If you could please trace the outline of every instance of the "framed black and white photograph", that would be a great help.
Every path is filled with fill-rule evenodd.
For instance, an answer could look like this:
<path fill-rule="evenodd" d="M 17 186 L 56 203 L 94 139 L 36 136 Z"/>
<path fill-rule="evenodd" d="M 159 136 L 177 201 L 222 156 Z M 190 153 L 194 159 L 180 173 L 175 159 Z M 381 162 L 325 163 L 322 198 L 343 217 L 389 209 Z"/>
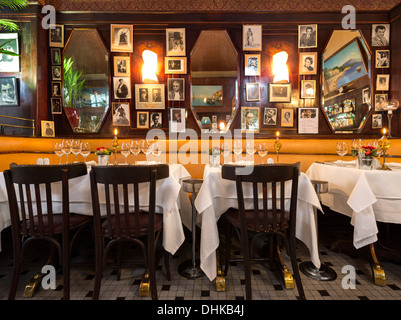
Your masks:
<path fill-rule="evenodd" d="M 62 114 L 62 107 L 61 98 L 51 98 L 51 106 L 52 114 Z"/>
<path fill-rule="evenodd" d="M 131 99 L 131 89 L 130 78 L 128 77 L 115 77 L 113 78 L 114 98 L 117 99 Z"/>
<path fill-rule="evenodd" d="M 244 132 L 253 132 L 258 133 L 260 128 L 259 126 L 260 118 L 260 108 L 258 107 L 241 107 L 241 131 Z"/>
<path fill-rule="evenodd" d="M 376 68 L 389 68 L 390 66 L 390 50 L 376 50 Z"/>
<path fill-rule="evenodd" d="M 129 77 L 130 75 L 130 57 L 128 56 L 114 56 L 114 76 L 123 77 Z"/>
<path fill-rule="evenodd" d="M 160 112 L 150 112 L 150 128 L 162 128 L 162 113 Z"/>
<path fill-rule="evenodd" d="M 185 99 L 185 79 L 183 78 L 169 78 L 167 83 L 168 93 L 168 100 L 171 101 L 184 101 Z"/>
<path fill-rule="evenodd" d="M 390 40 L 390 24 L 372 24 L 372 47 L 383 46 L 389 46 Z"/>
<path fill-rule="evenodd" d="M 185 57 L 165 57 L 165 74 L 186 74 L 187 72 L 187 58 Z"/>
<path fill-rule="evenodd" d="M 0 78 L 0 106 L 18 106 L 19 104 L 18 86 L 17 79 L 16 77 L 2 77 L 4 78 Z"/>
<path fill-rule="evenodd" d="M 185 33 L 185 28 L 179 28 L 177 29 L 166 29 L 166 55 L 169 56 L 186 56 Z"/>
<path fill-rule="evenodd" d="M 266 125 L 275 126 L 277 123 L 277 108 L 266 108 L 264 109 L 264 113 L 263 124 Z"/>
<path fill-rule="evenodd" d="M 185 113 L 186 109 L 184 108 L 170 108 L 169 118 L 169 129 L 171 133 L 175 133 L 184 132 L 186 131 L 186 122 Z"/>
<path fill-rule="evenodd" d="M 61 65 L 61 50 L 58 48 L 51 48 L 51 57 L 52 65 Z"/>
<path fill-rule="evenodd" d="M 55 137 L 54 121 L 41 121 L 41 136 L 44 137 Z"/>
<path fill-rule="evenodd" d="M 52 80 L 61 81 L 62 77 L 61 68 L 61 66 L 52 66 Z"/>
<path fill-rule="evenodd" d="M 261 94 L 260 87 L 260 83 L 246 83 L 246 100 L 249 101 L 260 101 L 260 92 Z"/>
<path fill-rule="evenodd" d="M 113 109 L 112 124 L 114 126 L 130 126 L 130 112 L 129 103 L 125 102 L 112 102 L 112 111 Z"/>
<path fill-rule="evenodd" d="M 317 46 L 317 27 L 316 23 L 311 25 L 299 25 L 298 28 L 298 47 L 301 48 L 316 48 Z"/>
<path fill-rule="evenodd" d="M 262 49 L 262 26 L 260 25 L 243 25 L 243 50 L 248 51 L 261 51 Z"/>
<path fill-rule="evenodd" d="M 63 48 L 64 46 L 64 25 L 58 25 L 56 24 L 49 28 L 49 46 L 52 47 L 56 47 Z"/>
<path fill-rule="evenodd" d="M 298 108 L 298 133 L 301 134 L 317 134 L 318 132 L 319 123 L 318 114 L 318 108 Z"/>
<path fill-rule="evenodd" d="M 135 84 L 135 103 L 136 109 L 165 109 L 165 84 Z"/>
<path fill-rule="evenodd" d="M 372 114 L 372 129 L 375 129 L 382 128 L 382 114 Z"/>
<path fill-rule="evenodd" d="M 316 80 L 302 80 L 301 83 L 301 98 L 310 99 L 315 98 L 316 94 Z"/>
<path fill-rule="evenodd" d="M 284 127 L 293 127 L 293 125 L 294 109 L 287 108 L 283 108 L 282 110 L 281 108 L 281 126 Z"/>
<path fill-rule="evenodd" d="M 390 76 L 389 74 L 383 74 L 379 75 L 378 73 L 376 83 L 376 90 L 379 91 L 387 91 L 389 90 Z"/>
<path fill-rule="evenodd" d="M 261 55 L 259 54 L 245 54 L 245 63 L 244 61 L 245 67 L 245 76 L 260 76 L 261 74 L 260 64 L 261 60 Z"/>
<path fill-rule="evenodd" d="M 286 84 L 276 83 L 270 83 L 269 86 L 269 102 L 282 102 L 286 103 L 291 102 L 292 87 L 290 83 Z"/>
<path fill-rule="evenodd" d="M 137 128 L 148 128 L 149 126 L 149 112 L 145 111 L 138 111 L 137 114 Z"/>
<path fill-rule="evenodd" d="M 110 31 L 111 39 L 111 46 L 110 51 L 113 52 L 133 52 L 133 25 L 113 24 L 111 24 L 111 33 Z"/>
<path fill-rule="evenodd" d="M 362 92 L 362 102 L 370 105 L 371 103 L 371 96 L 370 87 L 363 89 Z"/>
<path fill-rule="evenodd" d="M 61 82 L 59 81 L 53 81 L 51 82 L 52 92 L 52 97 L 61 97 Z"/>
<path fill-rule="evenodd" d="M 20 72 L 20 57 L 16 55 L 20 53 L 19 52 L 18 33 L 0 33 L 0 44 L 1 48 L 7 52 L 5 53 L 0 53 L 0 72 Z M 12 54 L 17 54 L 13 56 Z M 6 53 L 9 52 L 10 54 Z"/>
<path fill-rule="evenodd" d="M 388 94 L 375 94 L 375 111 L 383 111 L 386 106 L 387 108 L 388 100 Z"/>
<path fill-rule="evenodd" d="M 317 65 L 318 67 L 317 58 L 317 52 L 303 52 L 299 53 L 299 74 L 302 75 L 306 75 L 317 74 Z"/>

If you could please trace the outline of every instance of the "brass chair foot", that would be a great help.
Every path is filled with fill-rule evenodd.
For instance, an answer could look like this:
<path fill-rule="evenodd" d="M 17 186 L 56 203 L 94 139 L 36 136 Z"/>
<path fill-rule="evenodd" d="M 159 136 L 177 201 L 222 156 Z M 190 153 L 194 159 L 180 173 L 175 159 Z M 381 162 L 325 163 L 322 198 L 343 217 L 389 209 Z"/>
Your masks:
<path fill-rule="evenodd" d="M 373 264 L 372 265 L 372 269 L 374 281 L 375 284 L 381 286 L 386 286 L 386 279 L 384 269 L 381 267 L 379 262 L 376 256 L 374 245 L 375 244 L 370 244 L 370 252 Z"/>
<path fill-rule="evenodd" d="M 226 290 L 226 286 L 225 277 L 223 273 L 220 268 L 218 268 L 218 272 L 216 278 L 216 291 L 221 292 L 225 292 Z"/>
<path fill-rule="evenodd" d="M 24 292 L 24 297 L 26 298 L 30 298 L 34 296 L 35 292 L 39 289 L 41 282 L 42 277 L 43 277 L 42 273 L 39 272 L 32 278 L 26 286 Z"/>
<path fill-rule="evenodd" d="M 149 270 L 146 270 L 145 274 L 144 275 L 140 285 L 139 294 L 141 297 L 145 297 L 149 296 L 150 292 L 150 283 L 149 274 Z"/>
<path fill-rule="evenodd" d="M 284 262 L 282 258 L 280 250 L 279 245 L 277 245 L 277 250 L 278 262 L 280 266 L 280 270 L 282 274 L 284 282 L 285 288 L 288 289 L 294 289 L 295 287 L 295 282 L 293 276 L 291 272 L 287 267 Z"/>

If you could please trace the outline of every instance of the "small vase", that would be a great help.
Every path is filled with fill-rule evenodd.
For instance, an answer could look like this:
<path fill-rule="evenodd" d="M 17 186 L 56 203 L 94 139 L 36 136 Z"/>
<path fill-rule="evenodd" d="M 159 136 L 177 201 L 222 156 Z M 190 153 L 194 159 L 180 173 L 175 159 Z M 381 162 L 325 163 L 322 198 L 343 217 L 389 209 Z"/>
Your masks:
<path fill-rule="evenodd" d="M 210 163 L 210 167 L 218 167 L 220 163 L 220 155 L 216 154 L 214 155 L 210 155 L 209 159 Z"/>
<path fill-rule="evenodd" d="M 109 165 L 110 157 L 110 155 L 100 155 L 96 156 L 98 157 L 98 165 L 100 166 L 104 166 Z"/>
<path fill-rule="evenodd" d="M 374 159 L 372 156 L 360 155 L 358 157 L 359 168 L 363 170 L 372 170 L 373 160 Z"/>

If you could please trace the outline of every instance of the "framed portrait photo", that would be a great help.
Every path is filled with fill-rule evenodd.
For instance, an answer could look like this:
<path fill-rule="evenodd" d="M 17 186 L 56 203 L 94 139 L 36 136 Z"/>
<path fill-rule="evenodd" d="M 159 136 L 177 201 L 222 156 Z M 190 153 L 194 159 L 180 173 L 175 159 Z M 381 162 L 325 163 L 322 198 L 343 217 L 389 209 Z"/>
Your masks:
<path fill-rule="evenodd" d="M 185 113 L 186 109 L 184 108 L 170 108 L 169 117 L 170 117 L 169 122 L 169 129 L 171 133 L 175 133 L 184 132 L 186 131 L 186 122 Z"/>
<path fill-rule="evenodd" d="M 186 47 L 185 42 L 186 44 L 185 33 L 185 28 L 180 28 L 176 29 L 166 29 L 166 55 L 169 56 L 186 56 Z"/>
<path fill-rule="evenodd" d="M 52 65 L 61 65 L 61 50 L 58 48 L 51 48 L 51 57 Z"/>
<path fill-rule="evenodd" d="M 61 82 L 59 81 L 53 81 L 51 82 L 52 90 L 52 97 L 61 97 Z"/>
<path fill-rule="evenodd" d="M 390 40 L 390 24 L 372 24 L 372 47 L 383 46 L 389 46 Z"/>
<path fill-rule="evenodd" d="M 389 90 L 390 76 L 389 74 L 385 74 L 379 75 L 378 73 L 376 83 L 376 90 L 379 91 L 387 91 Z"/>
<path fill-rule="evenodd" d="M 18 33 L 0 33 L 0 47 L 7 52 L 19 54 Z M 4 54 L 0 54 L 0 72 L 20 72 L 20 56 L 13 56 L 8 54 L 2 53 Z"/>
<path fill-rule="evenodd" d="M 372 114 L 372 129 L 375 129 L 382 128 L 382 114 Z"/>
<path fill-rule="evenodd" d="M 298 28 L 298 47 L 301 48 L 316 48 L 317 46 L 317 24 L 313 24 L 309 25 L 299 25 Z"/>
<path fill-rule="evenodd" d="M 110 51 L 113 52 L 133 52 L 133 25 L 113 24 L 111 24 L 111 33 L 110 31 L 111 39 L 111 46 Z"/>
<path fill-rule="evenodd" d="M 112 124 L 114 126 L 130 126 L 130 112 L 129 103 L 125 102 L 112 102 L 112 111 L 113 109 Z"/>
<path fill-rule="evenodd" d="M 165 74 L 186 74 L 187 72 L 187 58 L 185 57 L 165 57 Z"/>
<path fill-rule="evenodd" d="M 145 111 L 138 111 L 137 114 L 137 128 L 148 128 L 149 126 L 149 112 Z"/>
<path fill-rule="evenodd" d="M 281 108 L 281 126 L 284 127 L 293 127 L 294 109 L 287 108 L 283 108 L 282 110 Z"/>
<path fill-rule="evenodd" d="M 390 50 L 376 50 L 376 68 L 389 68 L 390 66 Z"/>
<path fill-rule="evenodd" d="M 130 75 L 130 57 L 128 56 L 114 56 L 114 76 L 129 77 Z"/>
<path fill-rule="evenodd" d="M 52 114 L 62 114 L 62 105 L 61 98 L 51 98 L 51 108 Z"/>
<path fill-rule="evenodd" d="M 246 83 L 246 100 L 249 101 L 260 101 L 260 97 L 261 93 L 260 88 L 260 83 Z"/>
<path fill-rule="evenodd" d="M 52 66 L 52 80 L 61 81 L 62 77 L 61 68 L 61 66 Z"/>
<path fill-rule="evenodd" d="M 282 102 L 286 103 L 291 102 L 292 87 L 290 83 L 286 84 L 274 83 L 270 83 L 269 86 L 269 102 Z"/>
<path fill-rule="evenodd" d="M 319 127 L 318 112 L 318 108 L 299 108 L 298 111 L 298 133 L 303 134 L 317 134 L 318 132 Z"/>
<path fill-rule="evenodd" d="M 368 88 L 363 89 L 362 92 L 362 102 L 370 105 L 371 103 L 371 94 L 369 86 Z"/>
<path fill-rule="evenodd" d="M 4 77 L 0 78 L 0 106 L 19 106 L 18 82 L 16 77 Z"/>
<path fill-rule="evenodd" d="M 250 51 L 261 51 L 262 49 L 262 26 L 260 25 L 243 25 L 243 50 Z"/>
<path fill-rule="evenodd" d="M 167 82 L 168 94 L 168 100 L 171 101 L 184 101 L 185 99 L 185 79 L 183 78 L 169 78 Z"/>
<path fill-rule="evenodd" d="M 304 75 L 317 74 L 317 65 L 318 67 L 317 58 L 317 52 L 300 52 L 299 55 L 299 73 L 300 75 Z"/>
<path fill-rule="evenodd" d="M 150 112 L 150 128 L 162 128 L 162 113 L 160 112 Z"/>
<path fill-rule="evenodd" d="M 277 108 L 265 108 L 264 111 L 264 115 L 263 124 L 266 125 L 275 126 L 277 123 Z"/>
<path fill-rule="evenodd" d="M 54 122 L 52 121 L 41 121 L 41 136 L 44 137 L 55 137 Z"/>
<path fill-rule="evenodd" d="M 115 77 L 113 78 L 114 98 L 117 99 L 131 99 L 131 88 L 130 77 Z"/>
<path fill-rule="evenodd" d="M 302 80 L 301 83 L 301 98 L 307 98 L 305 99 L 311 98 L 315 98 L 316 96 L 316 80 Z"/>
<path fill-rule="evenodd" d="M 245 54 L 245 62 L 244 60 L 245 68 L 245 76 L 260 76 L 261 74 L 260 67 L 261 59 L 261 55 L 259 54 Z"/>
<path fill-rule="evenodd" d="M 375 111 L 383 111 L 386 106 L 387 106 L 388 100 L 388 94 L 375 94 Z"/>
<path fill-rule="evenodd" d="M 244 132 L 253 132 L 258 133 L 259 131 L 260 112 L 260 108 L 258 107 L 241 107 L 241 131 Z"/>
<path fill-rule="evenodd" d="M 165 88 L 164 84 L 135 84 L 135 101 L 136 109 L 165 109 Z"/>
<path fill-rule="evenodd" d="M 56 47 L 63 48 L 64 46 L 64 25 L 59 25 L 55 24 L 57 25 L 52 25 L 49 29 L 49 46 L 52 47 Z"/>

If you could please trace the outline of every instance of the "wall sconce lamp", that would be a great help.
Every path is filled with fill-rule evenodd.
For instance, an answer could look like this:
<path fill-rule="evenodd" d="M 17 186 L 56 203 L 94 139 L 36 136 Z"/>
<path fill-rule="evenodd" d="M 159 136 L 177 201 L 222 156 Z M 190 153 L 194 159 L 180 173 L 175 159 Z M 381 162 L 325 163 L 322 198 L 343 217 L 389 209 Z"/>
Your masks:
<path fill-rule="evenodd" d="M 273 79 L 273 83 L 289 83 L 289 70 L 287 64 L 286 65 L 288 58 L 288 54 L 285 50 L 280 52 L 273 55 L 272 68 L 274 77 Z"/>
<path fill-rule="evenodd" d="M 157 54 L 152 51 L 148 50 L 144 50 L 142 54 L 143 59 L 144 63 L 142 69 L 142 82 L 145 83 L 159 83 L 156 73 L 157 69 Z"/>

